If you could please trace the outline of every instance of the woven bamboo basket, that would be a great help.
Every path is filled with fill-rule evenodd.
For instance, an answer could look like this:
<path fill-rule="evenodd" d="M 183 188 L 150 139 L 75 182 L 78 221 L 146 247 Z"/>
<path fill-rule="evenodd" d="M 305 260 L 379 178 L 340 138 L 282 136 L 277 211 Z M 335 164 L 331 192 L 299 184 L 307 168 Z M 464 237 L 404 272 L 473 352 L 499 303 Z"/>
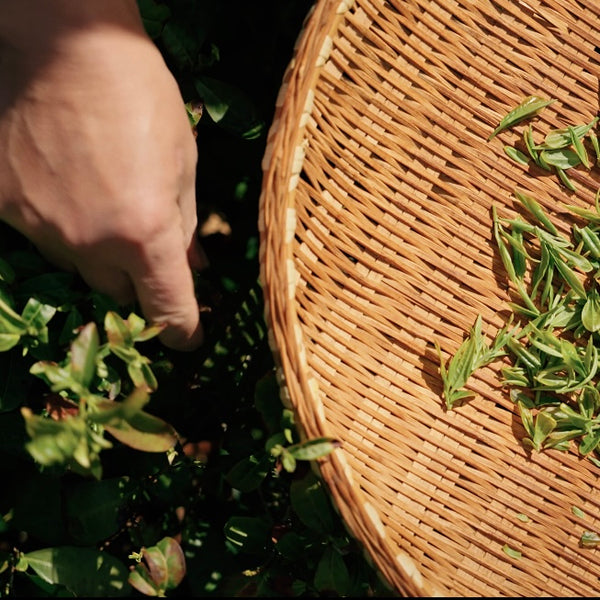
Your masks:
<path fill-rule="evenodd" d="M 574 451 L 528 452 L 521 440 L 526 435 L 515 407 L 501 381 L 497 362 L 478 370 L 468 382 L 476 397 L 454 410 L 444 409 L 436 341 L 446 359 L 455 353 L 479 314 L 489 341 L 506 322 L 508 301 L 514 300 L 493 236 L 491 205 L 508 217 L 519 213 L 513 190 L 520 188 L 536 199 L 563 232 L 570 231 L 572 213 L 560 207 L 566 203 L 591 207 L 600 184 L 600 168 L 570 169 L 577 191 L 569 193 L 556 176 L 513 162 L 502 150 L 522 138 L 516 127 L 486 141 L 499 120 L 525 97 L 534 94 L 557 100 L 533 119 L 534 132 L 590 121 L 598 113 L 600 65 L 600 2 L 585 0 L 319 0 L 307 17 L 281 88 L 263 163 L 264 180 L 260 202 L 261 274 L 271 344 L 280 377 L 282 398 L 296 413 L 300 429 L 307 438 L 329 436 L 342 445 L 317 463 L 318 469 L 343 520 L 397 596 L 599 596 L 600 549 L 580 546 L 582 531 L 600 532 L 600 469 Z M 506 545 L 521 552 L 521 558 L 511 557 L 502 549 Z"/>

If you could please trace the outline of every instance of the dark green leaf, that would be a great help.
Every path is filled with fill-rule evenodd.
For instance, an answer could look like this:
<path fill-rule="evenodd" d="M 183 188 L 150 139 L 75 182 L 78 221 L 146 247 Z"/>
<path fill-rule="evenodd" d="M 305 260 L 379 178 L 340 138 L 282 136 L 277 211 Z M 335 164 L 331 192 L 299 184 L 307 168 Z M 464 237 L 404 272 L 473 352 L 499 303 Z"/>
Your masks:
<path fill-rule="evenodd" d="M 262 554 L 266 552 L 271 542 L 269 538 L 270 530 L 270 526 L 264 519 L 257 517 L 233 516 L 225 523 L 224 531 L 226 538 L 233 546 L 237 550 L 249 554 Z"/>
<path fill-rule="evenodd" d="M 67 488 L 64 492 L 64 503 L 69 533 L 80 545 L 94 545 L 116 533 L 121 525 L 120 518 L 120 513 L 131 499 L 135 489 L 134 484 L 126 476 L 98 481 L 85 481 L 77 482 Z"/>
<path fill-rule="evenodd" d="M 171 12 L 167 5 L 159 3 L 154 0 L 137 0 L 138 6 L 146 32 L 152 39 L 156 39 L 160 34 L 165 23 L 171 15 Z"/>
<path fill-rule="evenodd" d="M 233 133 L 247 139 L 254 139 L 259 137 L 265 129 L 265 122 L 258 117 L 253 103 L 247 95 L 238 88 L 219 80 L 204 76 L 196 79 L 195 84 L 196 89 L 200 96 L 206 111 L 215 123 Z"/>
<path fill-rule="evenodd" d="M 322 534 L 326 534 L 333 531 L 334 521 L 330 500 L 321 483 L 311 471 L 302 479 L 293 481 L 290 487 L 290 498 L 292 507 L 300 519 L 305 525 L 313 530 Z"/>
<path fill-rule="evenodd" d="M 249 492 L 258 488 L 263 482 L 275 462 L 269 455 L 263 454 L 259 456 L 253 455 L 244 458 L 234 465 L 227 473 L 225 477 L 229 484 L 234 488 L 242 492 Z"/>
<path fill-rule="evenodd" d="M 348 593 L 350 579 L 350 575 L 342 556 L 334 547 L 328 545 L 325 549 L 318 563 L 314 579 L 315 588 L 323 595 L 327 596 L 334 593 L 343 597 Z"/>
<path fill-rule="evenodd" d="M 61 546 L 63 547 L 48 548 L 26 553 L 25 558 L 30 567 L 41 577 L 49 583 L 62 585 L 78 596 L 85 597 L 124 597 L 130 595 L 131 589 L 127 582 L 128 570 L 120 561 L 110 554 L 83 547 Z"/>

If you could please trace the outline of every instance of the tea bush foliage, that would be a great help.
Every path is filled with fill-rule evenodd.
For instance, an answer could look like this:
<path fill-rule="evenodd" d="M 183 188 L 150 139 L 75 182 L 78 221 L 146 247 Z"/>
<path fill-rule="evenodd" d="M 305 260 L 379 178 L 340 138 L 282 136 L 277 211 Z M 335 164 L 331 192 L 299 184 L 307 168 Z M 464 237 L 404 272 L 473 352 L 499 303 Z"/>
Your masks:
<path fill-rule="evenodd" d="M 0 223 L 0 593 L 1 597 L 254 596 L 385 596 L 387 591 L 353 539 L 347 533 L 310 461 L 336 449 L 335 439 L 300 441 L 292 413 L 281 404 L 266 332 L 258 273 L 257 213 L 261 179 L 260 163 L 279 85 L 311 1 L 305 0 L 234 1 L 230 0 L 138 0 L 145 26 L 178 80 L 198 139 L 198 207 L 201 220 L 219 225 L 202 239 L 212 267 L 196 279 L 198 299 L 205 308 L 206 343 L 194 353 L 176 353 L 157 342 L 158 329 L 144 321 L 136 305 L 123 307 L 88 289 L 74 274 L 57 271 L 19 234 Z"/>

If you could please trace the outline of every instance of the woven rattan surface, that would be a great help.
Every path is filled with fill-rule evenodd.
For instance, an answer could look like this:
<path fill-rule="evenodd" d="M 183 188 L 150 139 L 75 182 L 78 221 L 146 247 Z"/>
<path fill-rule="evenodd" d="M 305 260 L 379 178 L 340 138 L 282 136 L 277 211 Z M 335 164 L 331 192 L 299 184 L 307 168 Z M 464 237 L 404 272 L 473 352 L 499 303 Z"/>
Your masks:
<path fill-rule="evenodd" d="M 511 291 L 493 238 L 491 206 L 506 216 L 517 215 L 516 187 L 535 197 L 566 235 L 571 222 L 563 204 L 591 205 L 600 183 L 598 166 L 570 175 L 578 190 L 570 194 L 555 176 L 516 164 L 501 148 L 522 138 L 517 128 L 485 140 L 508 110 L 532 93 L 557 100 L 532 122 L 536 135 L 550 128 L 588 122 L 598 113 L 600 64 L 600 2 L 569 0 L 323 0 L 316 3 L 306 21 L 281 90 L 263 164 L 264 176 L 261 203 L 261 274 L 272 347 L 279 368 L 283 398 L 296 410 L 299 424 L 307 437 L 332 436 L 343 444 L 318 465 L 343 520 L 399 595 L 512 596 L 597 596 L 600 592 L 600 549 L 579 547 L 582 531 L 600 531 L 600 469 L 572 452 L 527 453 L 520 442 L 525 433 L 499 376 L 497 362 L 477 372 L 468 385 L 478 394 L 472 401 L 452 411 L 444 410 L 436 340 L 446 358 L 455 352 L 479 314 L 489 340 L 506 322 Z M 510 557 L 502 550 L 505 544 L 523 553 L 520 559 Z M 582 508 L 585 517 L 573 515 L 572 506 Z M 516 517 L 521 512 L 531 519 L 525 524 Z"/>

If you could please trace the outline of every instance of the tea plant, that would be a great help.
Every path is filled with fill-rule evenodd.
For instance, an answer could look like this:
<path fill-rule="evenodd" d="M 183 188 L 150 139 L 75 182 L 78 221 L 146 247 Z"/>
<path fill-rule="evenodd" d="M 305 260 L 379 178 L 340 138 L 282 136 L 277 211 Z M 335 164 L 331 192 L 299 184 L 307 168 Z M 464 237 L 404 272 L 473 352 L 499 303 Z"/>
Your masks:
<path fill-rule="evenodd" d="M 265 136 L 283 73 L 310 2 L 306 0 L 274 0 L 263 3 L 215 0 L 139 0 L 144 23 L 178 80 L 199 142 L 198 193 L 200 219 L 216 213 L 232 232 L 208 235 L 202 240 L 213 267 L 196 280 L 198 300 L 205 307 L 206 343 L 192 354 L 168 350 L 157 341 L 158 329 L 141 319 L 138 305 L 121 307 L 88 289 L 75 274 L 56 271 L 17 233 L 0 223 L 0 597 L 255 596 L 386 596 L 387 590 L 337 516 L 322 482 L 310 468 L 310 461 L 336 449 L 335 439 L 300 440 L 292 412 L 282 406 L 266 335 L 258 273 L 257 210 Z"/>

